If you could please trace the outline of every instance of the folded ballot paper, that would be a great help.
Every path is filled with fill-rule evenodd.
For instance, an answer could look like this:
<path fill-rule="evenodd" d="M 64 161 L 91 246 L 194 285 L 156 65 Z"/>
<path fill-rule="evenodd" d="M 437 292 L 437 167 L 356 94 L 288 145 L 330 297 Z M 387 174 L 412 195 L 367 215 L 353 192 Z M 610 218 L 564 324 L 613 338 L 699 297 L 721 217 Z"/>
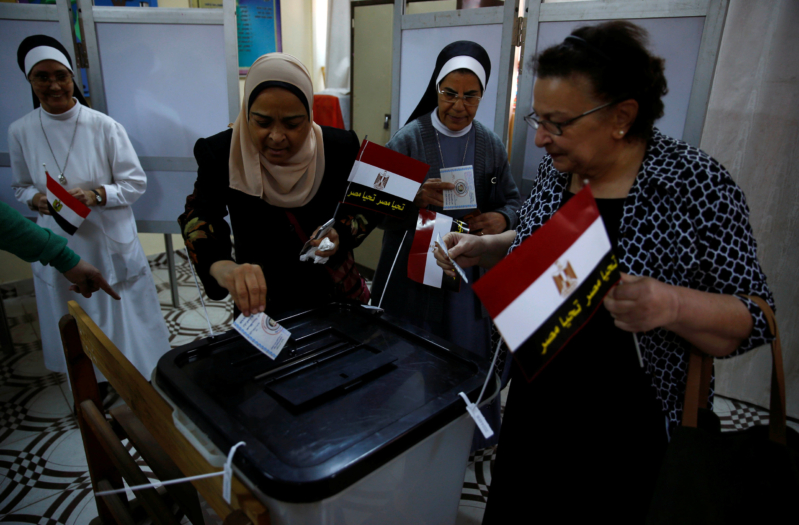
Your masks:
<path fill-rule="evenodd" d="M 348 204 L 376 211 L 397 218 L 405 218 L 414 209 L 411 205 L 429 169 L 429 165 L 374 143 L 364 140 L 348 179 L 350 183 L 342 202 Z"/>
<path fill-rule="evenodd" d="M 483 303 L 528 381 L 532 380 L 582 327 L 601 304 L 604 297 L 620 279 L 618 264 L 590 188 L 586 187 L 568 201 L 554 216 L 473 285 L 473 289 Z"/>
<path fill-rule="evenodd" d="M 235 320 L 233 327 L 249 342 L 255 347 L 272 359 L 276 359 L 283 348 L 290 338 L 291 333 L 263 312 L 246 317 L 242 314 Z"/>
<path fill-rule="evenodd" d="M 412 280 L 430 286 L 458 292 L 460 287 L 460 274 L 456 273 L 455 277 L 450 277 L 446 275 L 441 267 L 437 265 L 434 255 L 435 244 L 438 238 L 442 237 L 450 232 L 468 233 L 469 229 L 466 223 L 442 214 L 425 209 L 420 209 L 418 216 L 416 230 L 411 247 L 408 262 L 408 277 Z"/>

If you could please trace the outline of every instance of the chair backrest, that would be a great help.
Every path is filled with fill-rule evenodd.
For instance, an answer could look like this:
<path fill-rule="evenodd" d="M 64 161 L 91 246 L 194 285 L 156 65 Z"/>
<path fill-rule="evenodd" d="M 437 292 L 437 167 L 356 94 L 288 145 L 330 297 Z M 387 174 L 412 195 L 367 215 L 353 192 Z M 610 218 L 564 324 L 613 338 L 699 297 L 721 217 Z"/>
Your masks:
<path fill-rule="evenodd" d="M 69 325 L 68 317 L 73 318 L 75 335 L 61 333 L 65 341 L 65 351 L 70 368 L 71 355 L 75 355 L 76 367 L 88 368 L 93 375 L 92 363 L 102 373 L 148 432 L 185 477 L 210 473 L 218 470 L 209 463 L 180 432 L 173 423 L 172 408 L 138 371 L 76 302 L 69 301 L 69 314 L 61 322 Z M 222 497 L 222 476 L 195 480 L 192 483 L 218 515 L 224 519 L 229 516 L 238 518 L 242 514 L 235 511 L 240 509 L 253 524 L 268 525 L 270 521 L 268 510 L 234 474 L 232 479 L 231 502 L 229 506 Z M 80 399 L 92 400 L 98 407 L 100 402 L 95 380 L 94 391 L 71 380 L 76 401 Z M 76 337 L 79 344 L 80 352 L 84 357 L 83 361 L 74 349 Z M 81 370 L 77 374 L 86 374 Z"/>

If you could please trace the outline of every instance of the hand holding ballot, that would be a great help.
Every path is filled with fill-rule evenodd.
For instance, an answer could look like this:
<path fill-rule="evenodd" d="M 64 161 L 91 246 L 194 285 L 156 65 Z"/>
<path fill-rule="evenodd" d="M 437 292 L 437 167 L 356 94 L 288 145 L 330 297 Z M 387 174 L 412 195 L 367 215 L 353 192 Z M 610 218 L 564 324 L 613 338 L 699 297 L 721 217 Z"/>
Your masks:
<path fill-rule="evenodd" d="M 317 251 L 315 256 L 322 257 L 331 257 L 337 252 L 339 245 L 339 236 L 335 228 L 330 228 L 327 234 L 326 234 L 316 239 L 317 233 L 322 226 L 321 226 L 315 230 L 312 236 L 312 240 L 309 241 L 310 246 L 314 247 L 318 247 L 323 241 L 326 238 L 335 245 L 335 247 L 325 251 Z"/>
<path fill-rule="evenodd" d="M 230 294 L 236 306 L 245 317 L 265 311 L 267 287 L 262 269 L 259 265 L 250 263 L 238 264 L 231 260 L 224 260 L 213 263 L 210 268 L 210 275 L 214 277 L 221 287 L 225 288 Z"/>
<path fill-rule="evenodd" d="M 425 208 L 430 205 L 444 207 L 444 190 L 452 190 L 455 188 L 454 183 L 444 182 L 439 178 L 431 178 L 424 182 L 419 189 L 413 202 L 417 208 Z"/>

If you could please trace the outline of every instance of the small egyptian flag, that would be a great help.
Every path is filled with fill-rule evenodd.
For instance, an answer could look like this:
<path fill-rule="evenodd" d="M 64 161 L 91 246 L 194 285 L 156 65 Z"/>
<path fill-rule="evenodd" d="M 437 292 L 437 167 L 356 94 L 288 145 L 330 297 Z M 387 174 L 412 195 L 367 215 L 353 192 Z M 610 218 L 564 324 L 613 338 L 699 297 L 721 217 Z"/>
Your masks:
<path fill-rule="evenodd" d="M 350 184 L 342 202 L 348 204 L 380 212 L 398 218 L 404 218 L 410 213 L 415 196 L 429 169 L 429 165 L 374 143 L 364 140 L 348 180 Z"/>
<path fill-rule="evenodd" d="M 469 233 L 469 229 L 466 223 L 426 209 L 421 209 L 418 216 L 416 230 L 411 247 L 408 262 L 408 278 L 422 284 L 457 292 L 460 287 L 460 278 L 457 273 L 453 278 L 443 273 L 443 269 L 437 265 L 434 255 L 435 241 L 440 234 L 441 238 L 449 232 Z"/>
<path fill-rule="evenodd" d="M 582 327 L 601 304 L 604 297 L 620 279 L 618 263 L 590 188 L 586 187 L 568 201 L 552 218 L 529 237 L 508 256 L 472 286 L 489 313 L 528 381 L 532 380 Z"/>
<path fill-rule="evenodd" d="M 91 211 L 88 207 L 79 201 L 73 196 L 63 187 L 45 170 L 46 175 L 47 199 L 47 203 L 49 210 L 56 222 L 63 231 L 70 235 L 74 234 Z"/>

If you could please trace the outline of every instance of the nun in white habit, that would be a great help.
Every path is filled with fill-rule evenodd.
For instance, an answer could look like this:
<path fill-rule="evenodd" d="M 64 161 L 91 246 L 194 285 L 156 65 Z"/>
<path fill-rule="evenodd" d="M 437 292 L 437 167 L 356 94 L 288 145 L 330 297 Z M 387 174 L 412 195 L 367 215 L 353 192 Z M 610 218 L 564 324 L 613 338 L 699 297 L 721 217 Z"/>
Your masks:
<path fill-rule="evenodd" d="M 18 50 L 18 63 L 32 87 L 35 109 L 9 126 L 8 137 L 14 190 L 17 199 L 39 213 L 38 224 L 66 237 L 70 248 L 95 265 L 121 297 L 119 302 L 104 294 L 96 294 L 88 299 L 69 291 L 69 283 L 54 267 L 32 263 L 45 366 L 53 372 L 67 372 L 57 321 L 68 312 L 67 301 L 76 300 L 139 371 L 148 379 L 159 358 L 170 349 L 168 334 L 147 260 L 138 239 L 137 230 L 131 206 L 146 190 L 146 177 L 124 128 L 109 117 L 88 107 L 73 82 L 74 70 L 64 47 L 55 39 L 41 34 L 24 39 Z M 73 235 L 68 235 L 55 220 L 48 206 L 44 164 L 53 179 L 92 211 Z"/>

